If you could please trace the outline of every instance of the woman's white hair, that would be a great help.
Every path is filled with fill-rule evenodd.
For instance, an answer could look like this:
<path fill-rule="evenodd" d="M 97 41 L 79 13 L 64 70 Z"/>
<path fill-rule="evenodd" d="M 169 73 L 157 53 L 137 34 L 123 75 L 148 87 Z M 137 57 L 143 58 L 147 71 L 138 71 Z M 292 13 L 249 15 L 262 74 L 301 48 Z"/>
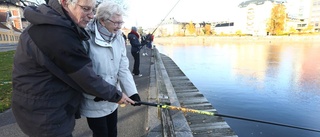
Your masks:
<path fill-rule="evenodd" d="M 105 20 L 109 18 L 114 15 L 121 16 L 123 16 L 125 13 L 123 8 L 119 4 L 112 2 L 114 1 L 108 1 L 106 0 L 104 1 L 100 4 L 98 5 L 97 10 L 95 16 L 96 19 L 101 20 L 99 19 Z"/>

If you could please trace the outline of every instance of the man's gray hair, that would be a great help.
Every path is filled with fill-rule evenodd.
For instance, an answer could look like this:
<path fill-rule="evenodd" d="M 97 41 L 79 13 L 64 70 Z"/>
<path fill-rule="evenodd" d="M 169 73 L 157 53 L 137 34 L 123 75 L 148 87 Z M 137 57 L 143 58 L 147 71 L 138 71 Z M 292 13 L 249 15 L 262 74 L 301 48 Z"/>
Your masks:
<path fill-rule="evenodd" d="M 77 1 L 79 0 L 67 0 L 67 3 L 73 5 L 79 2 Z M 58 0 L 59 4 L 61 4 L 61 0 Z"/>
<path fill-rule="evenodd" d="M 109 18 L 114 15 L 123 16 L 125 13 L 123 7 L 118 4 L 111 1 L 103 1 L 102 3 L 98 5 L 95 17 L 96 19 L 101 20 L 99 19 L 105 20 Z"/>

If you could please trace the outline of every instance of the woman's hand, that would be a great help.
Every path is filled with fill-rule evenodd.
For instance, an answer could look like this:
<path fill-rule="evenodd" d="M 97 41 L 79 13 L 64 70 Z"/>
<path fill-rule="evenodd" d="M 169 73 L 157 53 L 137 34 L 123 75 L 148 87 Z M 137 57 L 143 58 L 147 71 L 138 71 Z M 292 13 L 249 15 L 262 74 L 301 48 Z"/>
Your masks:
<path fill-rule="evenodd" d="M 126 95 L 123 93 L 122 92 L 122 97 L 120 101 L 116 102 L 121 105 L 135 104 L 135 102 Z"/>

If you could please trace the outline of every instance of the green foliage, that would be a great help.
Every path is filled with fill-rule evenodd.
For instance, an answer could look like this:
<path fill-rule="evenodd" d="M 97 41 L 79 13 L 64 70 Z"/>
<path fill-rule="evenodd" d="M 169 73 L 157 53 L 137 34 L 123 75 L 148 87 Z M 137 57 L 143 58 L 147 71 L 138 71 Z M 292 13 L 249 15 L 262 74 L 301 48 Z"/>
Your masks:
<path fill-rule="evenodd" d="M 9 51 L 7 52 L 0 52 L 0 77 L 0 112 L 2 112 L 10 108 L 11 104 L 12 83 L 11 81 L 12 77 L 12 71 L 13 59 L 15 51 Z"/>

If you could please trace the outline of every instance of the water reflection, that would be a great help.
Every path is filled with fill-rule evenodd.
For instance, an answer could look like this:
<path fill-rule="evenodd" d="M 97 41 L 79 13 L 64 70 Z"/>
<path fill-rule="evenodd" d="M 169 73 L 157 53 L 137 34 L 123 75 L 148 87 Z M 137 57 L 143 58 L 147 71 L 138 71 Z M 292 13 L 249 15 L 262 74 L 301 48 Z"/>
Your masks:
<path fill-rule="evenodd" d="M 172 58 L 196 86 L 214 106 L 221 113 L 275 122 L 316 129 L 320 129 L 320 76 L 320 48 L 316 43 L 264 44 L 248 44 L 232 43 L 222 44 L 218 43 L 211 46 L 168 45 L 166 46 L 156 45 L 160 52 Z M 231 119 L 226 119 L 229 124 L 240 137 L 281 137 L 285 136 L 296 137 L 319 137 L 320 133 L 265 124 L 249 122 Z"/>

